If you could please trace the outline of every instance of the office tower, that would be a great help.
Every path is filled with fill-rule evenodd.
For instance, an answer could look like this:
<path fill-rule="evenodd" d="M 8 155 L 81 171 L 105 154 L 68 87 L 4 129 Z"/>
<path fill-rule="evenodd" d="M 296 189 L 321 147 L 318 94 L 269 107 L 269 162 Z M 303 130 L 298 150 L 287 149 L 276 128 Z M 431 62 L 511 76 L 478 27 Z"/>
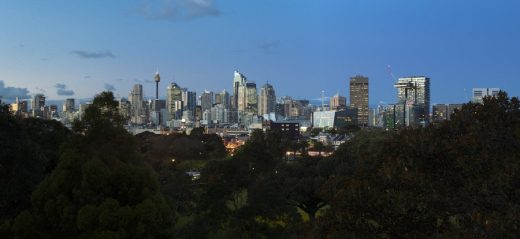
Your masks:
<path fill-rule="evenodd" d="M 282 101 L 282 103 L 276 103 L 275 110 L 275 111 L 277 118 L 279 114 L 279 116 L 283 116 L 287 115 L 285 113 L 285 105 Z"/>
<path fill-rule="evenodd" d="M 211 118 L 213 122 L 217 124 L 224 123 L 228 123 L 226 114 L 227 112 L 227 111 L 223 106 L 222 104 L 218 103 L 213 106 L 210 111 L 211 113 Z"/>
<path fill-rule="evenodd" d="M 79 119 L 82 120 L 83 120 L 87 108 L 92 105 L 92 103 L 88 103 L 90 102 L 82 104 L 80 102 L 78 110 Z"/>
<path fill-rule="evenodd" d="M 75 99 L 71 98 L 69 98 L 64 101 L 62 111 L 65 112 L 69 112 L 69 113 L 74 111 L 75 109 Z"/>
<path fill-rule="evenodd" d="M 44 113 L 45 101 L 45 96 L 42 94 L 35 94 L 32 99 L 31 105 L 32 113 L 32 117 L 42 117 L 44 116 L 43 111 Z"/>
<path fill-rule="evenodd" d="M 56 105 L 50 105 L 49 108 L 48 116 L 47 119 L 55 118 L 59 118 L 58 110 L 58 106 Z"/>
<path fill-rule="evenodd" d="M 31 109 L 34 110 L 40 110 L 40 112 L 45 105 L 45 96 L 42 94 L 35 94 L 33 97 L 31 104 Z"/>
<path fill-rule="evenodd" d="M 175 83 L 171 83 L 167 88 L 167 92 L 166 109 L 168 113 L 168 120 L 180 120 L 182 117 L 183 106 L 182 95 L 182 89 Z"/>
<path fill-rule="evenodd" d="M 130 119 L 131 123 L 136 124 L 141 124 L 145 123 L 146 111 L 144 104 L 143 91 L 142 85 L 138 84 L 135 84 L 132 89 L 132 90 L 129 95 L 129 100 L 131 105 L 130 112 Z"/>
<path fill-rule="evenodd" d="M 302 115 L 303 111 L 303 109 L 302 102 L 293 99 L 290 97 L 286 96 L 281 98 L 284 105 L 284 110 L 283 110 L 285 118 L 296 118 Z"/>
<path fill-rule="evenodd" d="M 350 77 L 350 107 L 358 109 L 358 115 L 357 119 L 360 126 L 368 126 L 368 121 L 369 99 L 369 81 L 367 77 L 361 76 Z"/>
<path fill-rule="evenodd" d="M 194 115 L 195 121 L 199 121 L 202 120 L 203 110 L 202 112 L 202 107 L 199 105 L 198 104 L 195 108 L 195 112 Z"/>
<path fill-rule="evenodd" d="M 405 78 L 399 78 L 398 82 L 394 86 L 398 91 L 398 101 L 397 105 L 400 105 L 400 112 L 399 110 L 400 117 L 405 126 L 414 126 L 425 125 L 429 123 L 430 105 L 430 79 L 427 77 L 409 77 Z"/>
<path fill-rule="evenodd" d="M 187 88 L 183 88 L 182 91 L 182 99 L 184 106 L 184 111 L 189 110 L 193 116 L 197 102 L 196 92 L 190 91 L 189 92 Z"/>
<path fill-rule="evenodd" d="M 210 110 L 213 105 L 213 92 L 205 90 L 201 95 L 201 103 L 202 111 Z"/>
<path fill-rule="evenodd" d="M 245 86 L 247 81 L 247 79 L 244 75 L 237 71 L 234 72 L 233 89 L 233 96 L 232 107 L 234 110 L 238 110 L 239 108 L 239 91 L 240 87 Z M 244 91 L 243 94 L 245 93 Z"/>
<path fill-rule="evenodd" d="M 222 97 L 220 93 L 215 93 L 214 96 L 214 104 L 222 104 Z"/>
<path fill-rule="evenodd" d="M 20 116 L 24 116 L 28 109 L 27 108 L 27 101 L 19 101 L 19 99 L 17 96 L 15 102 L 10 105 L 10 111 L 15 115 Z"/>
<path fill-rule="evenodd" d="M 237 104 L 237 110 L 239 114 L 240 114 L 246 111 L 247 105 L 247 89 L 245 83 L 244 85 L 240 85 L 238 88 L 238 93 L 236 98 Z"/>
<path fill-rule="evenodd" d="M 431 121 L 435 123 L 441 122 L 445 120 L 450 120 L 452 115 L 455 111 L 455 110 L 459 110 L 462 108 L 462 104 L 436 104 L 432 106 L 432 119 Z"/>
<path fill-rule="evenodd" d="M 341 109 L 346 107 L 346 97 L 338 95 L 340 94 L 338 92 L 337 94 L 330 98 L 330 109 L 332 110 Z"/>
<path fill-rule="evenodd" d="M 273 86 L 268 83 L 267 83 L 260 88 L 259 102 L 258 109 L 259 115 L 264 116 L 262 115 L 269 114 L 275 112 L 276 104 L 276 98 L 275 91 L 273 87 Z"/>
<path fill-rule="evenodd" d="M 230 109 L 230 97 L 229 93 L 225 90 L 224 90 L 219 93 L 215 95 L 215 104 L 221 104 L 224 108 L 225 109 Z"/>
<path fill-rule="evenodd" d="M 474 103 L 483 103 L 483 98 L 487 96 L 495 97 L 500 91 L 500 89 L 498 88 L 473 88 L 473 92 L 472 101 Z"/>
<path fill-rule="evenodd" d="M 123 98 L 122 97 L 119 101 L 119 106 L 118 104 L 119 112 L 119 113 L 123 118 L 128 119 L 130 118 L 131 110 L 131 104 L 127 99 Z"/>
<path fill-rule="evenodd" d="M 257 92 L 256 83 L 254 82 L 246 82 L 246 111 L 250 113 L 257 114 L 258 110 L 258 96 Z"/>

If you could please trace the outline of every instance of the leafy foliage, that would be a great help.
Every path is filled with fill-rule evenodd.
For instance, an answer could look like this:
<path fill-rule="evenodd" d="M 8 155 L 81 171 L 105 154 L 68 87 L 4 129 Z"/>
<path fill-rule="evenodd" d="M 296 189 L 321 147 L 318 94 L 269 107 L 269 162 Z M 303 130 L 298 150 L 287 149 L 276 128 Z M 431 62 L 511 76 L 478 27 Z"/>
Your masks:
<path fill-rule="evenodd" d="M 0 220 L 7 220 L 12 218 L 30 205 L 30 194 L 43 179 L 45 175 L 49 174 L 56 166 L 59 152 L 59 146 L 69 137 L 69 130 L 57 122 L 38 119 L 27 119 L 21 120 L 12 116 L 7 106 L 0 103 L 0 210 Z"/>
<path fill-rule="evenodd" d="M 226 158 L 220 136 L 203 134 L 203 129 L 195 129 L 190 136 L 183 135 L 163 136 L 147 135 L 131 136 L 120 125 L 115 104 L 109 93 L 100 95 L 89 108 L 84 121 L 79 123 L 75 134 L 60 147 L 56 146 L 67 136 L 67 132 L 49 122 L 31 121 L 21 122 L 6 113 L 6 107 L 0 109 L 0 130 L 2 182 L 2 212 L 18 216 L 0 223 L 0 237 L 10 230 L 19 238 L 300 238 L 516 238 L 520 233 L 520 150 L 520 101 L 501 92 L 496 98 L 484 98 L 484 104 L 466 104 L 446 122 L 428 127 L 390 132 L 368 129 L 346 129 L 350 133 L 355 132 L 352 139 L 338 148 L 331 157 L 311 157 L 306 154 L 307 142 L 293 141 L 278 131 L 254 131 L 249 140 L 231 157 Z M 191 180 L 176 162 L 194 160 L 205 162 L 200 180 Z M 10 212 L 7 208 L 22 200 L 17 195 L 25 195 L 26 204 Z M 286 151 L 303 153 L 297 160 L 285 160 Z M 41 182 L 33 194 L 30 207 L 27 194 Z M 324 145 L 314 144 L 314 150 L 327 151 Z M 59 157 L 58 165 L 47 162 L 53 157 Z M 21 193 L 9 187 L 9 183 L 17 184 Z M 41 181 L 47 169 L 51 173 Z M 48 130 L 32 132 L 41 127 Z M 22 175 L 19 179 L 14 173 Z"/>
<path fill-rule="evenodd" d="M 397 237 L 414 238 L 436 237 L 445 238 L 459 237 L 480 238 L 508 238 L 518 236 L 519 202 L 517 192 L 520 169 L 519 165 L 520 129 L 520 105 L 517 98 L 508 99 L 506 93 L 501 93 L 495 98 L 486 98 L 483 104 L 467 104 L 448 121 L 440 125 L 421 129 L 410 129 L 375 140 L 359 138 L 341 147 L 334 157 L 338 169 L 323 187 L 323 196 L 329 195 L 330 208 L 324 216 L 320 217 L 312 235 L 330 238 L 393 238 Z"/>
<path fill-rule="evenodd" d="M 35 235 L 40 238 L 169 238 L 174 215 L 161 193 L 155 174 L 142 160 L 133 137 L 124 130 L 117 122 L 114 100 L 104 93 L 94 99 L 94 104 L 88 107 L 85 119 L 83 134 L 76 134 L 63 147 L 57 167 L 41 184 L 34 192 L 31 199 L 32 207 L 18 216 L 13 226 L 13 230 L 19 238 L 30 238 Z M 31 229 L 33 234 L 29 235 L 23 231 Z"/>

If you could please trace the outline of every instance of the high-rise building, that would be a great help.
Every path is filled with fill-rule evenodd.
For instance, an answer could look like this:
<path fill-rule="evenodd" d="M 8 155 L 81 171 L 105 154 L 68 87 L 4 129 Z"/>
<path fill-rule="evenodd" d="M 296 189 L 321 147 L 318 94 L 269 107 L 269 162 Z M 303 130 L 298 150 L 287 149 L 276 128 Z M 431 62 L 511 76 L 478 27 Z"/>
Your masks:
<path fill-rule="evenodd" d="M 189 110 L 193 116 L 197 103 L 197 99 L 196 92 L 190 91 L 189 92 L 187 88 L 183 88 L 182 91 L 182 99 L 184 106 L 184 111 Z"/>
<path fill-rule="evenodd" d="M 17 96 L 15 102 L 10 105 L 10 111 L 15 115 L 20 116 L 24 116 L 27 112 L 28 110 L 27 101 L 19 101 L 19 99 Z"/>
<path fill-rule="evenodd" d="M 69 113 L 74 111 L 75 109 L 75 99 L 71 98 L 69 98 L 64 101 L 62 111 L 65 112 L 69 112 Z"/>
<path fill-rule="evenodd" d="M 473 88 L 473 93 L 472 102 L 477 103 L 483 103 L 483 98 L 487 96 L 495 97 L 500 91 L 500 89 L 498 88 Z"/>
<path fill-rule="evenodd" d="M 136 124 L 141 124 L 145 123 L 145 119 L 146 113 L 145 104 L 143 94 L 143 88 L 141 84 L 135 84 L 132 89 L 132 90 L 129 95 L 129 100 L 131 105 L 130 112 L 130 119 L 131 123 Z"/>
<path fill-rule="evenodd" d="M 455 110 L 459 110 L 462 108 L 462 104 L 436 104 L 432 106 L 432 122 L 441 122 L 445 120 L 450 120 L 452 115 L 455 111 Z"/>
<path fill-rule="evenodd" d="M 219 93 L 215 94 L 215 104 L 221 104 L 224 109 L 230 109 L 230 97 L 229 93 L 225 90 L 224 90 Z"/>
<path fill-rule="evenodd" d="M 422 77 L 415 77 L 399 78 L 398 82 L 394 86 L 398 91 L 398 100 L 397 105 L 400 105 L 401 111 L 399 111 L 400 118 L 402 119 L 402 123 L 407 126 L 414 126 L 425 125 L 429 123 L 430 105 L 430 78 L 420 76 Z"/>
<path fill-rule="evenodd" d="M 340 94 L 338 92 L 337 94 L 330 98 L 330 108 L 331 110 L 342 109 L 346 107 L 346 97 L 338 95 Z"/>
<path fill-rule="evenodd" d="M 247 107 L 247 89 L 245 84 L 244 85 L 240 85 L 238 88 L 238 91 L 236 99 L 237 103 L 237 110 L 239 114 L 242 114 L 246 111 Z"/>
<path fill-rule="evenodd" d="M 44 113 L 45 103 L 45 96 L 42 94 L 35 94 L 32 99 L 31 105 L 32 111 L 32 117 L 42 117 L 44 116 L 43 111 Z"/>
<path fill-rule="evenodd" d="M 273 86 L 268 83 L 265 83 L 260 90 L 259 99 L 258 111 L 260 116 L 262 116 L 266 114 L 274 113 L 276 108 L 276 98 L 275 91 L 273 87 Z"/>
<path fill-rule="evenodd" d="M 203 113 L 202 108 L 200 105 L 198 105 L 195 107 L 195 111 L 194 115 L 195 121 L 199 121 L 202 120 Z"/>
<path fill-rule="evenodd" d="M 237 71 L 234 72 L 233 89 L 233 97 L 232 108 L 236 110 L 240 109 L 239 108 L 239 99 L 240 99 L 239 95 L 240 87 L 242 87 L 246 85 L 247 79 L 244 75 Z M 245 94 L 245 92 L 242 93 Z"/>
<path fill-rule="evenodd" d="M 42 94 L 35 94 L 33 97 L 31 104 L 31 109 L 34 110 L 41 110 L 45 105 L 45 96 Z"/>
<path fill-rule="evenodd" d="M 368 126 L 368 121 L 369 99 L 369 81 L 367 77 L 361 76 L 350 77 L 350 107 L 356 108 L 358 114 L 357 121 L 360 126 Z"/>
<path fill-rule="evenodd" d="M 256 83 L 254 82 L 246 82 L 246 111 L 249 113 L 257 114 L 258 112 L 258 96 L 257 92 Z"/>
<path fill-rule="evenodd" d="M 282 99 L 284 106 L 284 110 L 283 110 L 285 118 L 297 118 L 302 115 L 303 115 L 303 108 L 304 108 L 301 101 L 295 100 L 288 96 L 282 97 Z"/>
<path fill-rule="evenodd" d="M 201 104 L 202 110 L 203 112 L 207 110 L 211 110 L 211 108 L 213 105 L 213 93 L 214 92 L 205 90 L 201 95 Z"/>
<path fill-rule="evenodd" d="M 216 124 L 228 123 L 227 114 L 226 116 L 227 111 L 223 106 L 222 104 L 218 103 L 219 104 L 214 104 L 210 111 L 211 113 L 211 120 Z"/>
<path fill-rule="evenodd" d="M 182 95 L 182 89 L 175 83 L 171 83 L 167 88 L 167 94 L 166 107 L 168 114 L 168 120 L 180 120 L 182 117 L 183 106 Z"/>
<path fill-rule="evenodd" d="M 131 104 L 129 101 L 124 98 L 120 98 L 118 103 L 119 103 L 118 107 L 119 109 L 119 113 L 123 118 L 128 119 L 130 118 L 130 114 Z"/>

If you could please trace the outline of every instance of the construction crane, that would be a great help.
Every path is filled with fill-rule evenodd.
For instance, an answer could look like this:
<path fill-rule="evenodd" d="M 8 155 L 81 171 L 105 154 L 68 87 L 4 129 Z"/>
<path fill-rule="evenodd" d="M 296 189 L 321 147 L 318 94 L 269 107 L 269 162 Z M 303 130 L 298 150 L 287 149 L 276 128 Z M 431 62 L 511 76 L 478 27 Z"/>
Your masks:
<path fill-rule="evenodd" d="M 389 75 L 394 81 L 394 82 L 398 80 L 397 79 L 393 73 L 392 71 L 392 67 L 389 63 L 387 66 L 387 71 Z"/>

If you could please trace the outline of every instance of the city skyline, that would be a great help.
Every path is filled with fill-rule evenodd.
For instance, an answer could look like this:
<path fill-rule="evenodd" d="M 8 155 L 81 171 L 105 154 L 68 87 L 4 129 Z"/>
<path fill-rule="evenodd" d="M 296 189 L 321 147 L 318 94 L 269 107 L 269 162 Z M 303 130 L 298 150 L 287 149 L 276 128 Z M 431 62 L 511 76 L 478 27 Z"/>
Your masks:
<path fill-rule="evenodd" d="M 197 92 L 208 89 L 219 93 L 223 88 L 232 93 L 231 74 L 237 69 L 260 86 L 267 82 L 273 85 L 279 96 L 287 95 L 302 99 L 318 99 L 323 89 L 328 97 L 338 93 L 348 97 L 348 79 L 356 75 L 366 75 L 371 81 L 370 104 L 396 102 L 394 85 L 397 78 L 423 75 L 431 78 L 431 103 L 456 103 L 470 101 L 472 88 L 493 87 L 503 89 L 513 96 L 520 95 L 516 69 L 518 64 L 520 32 L 515 25 L 520 19 L 514 10 L 520 5 L 514 1 L 461 3 L 449 1 L 431 1 L 416 3 L 397 1 L 390 3 L 374 1 L 335 1 L 324 3 L 305 1 L 270 1 L 256 2 L 192 0 L 173 0 L 169 1 L 130 1 L 123 3 L 53 1 L 52 3 L 7 1 L 0 3 L 0 26 L 4 32 L 0 37 L 0 75 L 1 87 L 27 88 L 30 93 L 44 93 L 49 99 L 88 98 L 106 89 L 112 90 L 121 97 L 125 97 L 134 84 L 142 84 L 145 98 L 155 96 L 154 77 L 157 67 L 162 75 L 159 93 L 160 98 L 166 98 L 166 86 L 173 82 Z"/>

